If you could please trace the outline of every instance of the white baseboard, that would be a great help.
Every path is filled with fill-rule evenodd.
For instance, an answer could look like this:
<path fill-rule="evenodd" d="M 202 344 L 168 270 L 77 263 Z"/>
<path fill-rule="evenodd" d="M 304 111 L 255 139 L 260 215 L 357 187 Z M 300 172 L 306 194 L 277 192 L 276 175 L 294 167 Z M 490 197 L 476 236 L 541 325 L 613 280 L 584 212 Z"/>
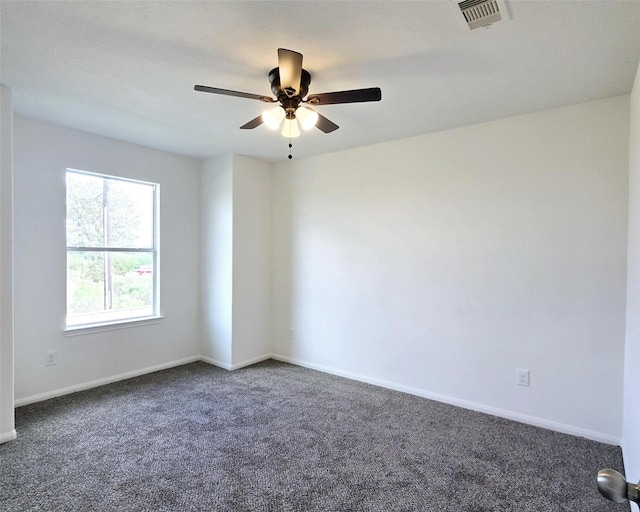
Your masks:
<path fill-rule="evenodd" d="M 621 446 L 621 438 L 573 426 L 497 408 L 474 402 L 463 400 L 453 397 L 399 384 L 393 382 L 344 371 L 294 358 L 275 354 L 271 354 L 273 359 L 305 367 L 319 371 L 378 386 L 414 395 L 471 410 L 484 413 L 527 424 L 600 442 L 612 445 Z"/>
<path fill-rule="evenodd" d="M 202 361 L 215 366 L 223 368 L 227 370 L 234 370 L 254 364 L 271 358 L 273 354 L 265 354 L 254 358 L 231 365 L 214 359 L 203 356 L 195 356 L 166 363 L 100 379 L 91 381 L 76 385 L 18 399 L 15 400 L 15 407 L 19 407 L 76 392 L 123 380 L 158 371 L 198 361 Z"/>
<path fill-rule="evenodd" d="M 217 367 L 227 370 L 232 370 L 232 365 L 228 363 L 223 362 L 206 356 L 200 356 L 200 361 L 204 362 Z"/>
<path fill-rule="evenodd" d="M 237 363 L 233 364 L 231 369 L 234 370 L 238 369 L 258 363 L 269 359 L 273 358 L 273 354 L 269 353 L 270 354 L 265 354 Z"/>
<path fill-rule="evenodd" d="M 16 439 L 17 435 L 17 433 L 15 429 L 12 431 L 0 434 L 0 444 L 11 441 Z"/>
<path fill-rule="evenodd" d="M 194 362 L 200 360 L 199 356 L 192 357 L 176 360 L 158 365 L 137 370 L 83 383 L 76 385 L 18 399 L 15 400 L 15 407 L 22 406 L 41 401 L 88 389 L 115 382 L 166 369 Z"/>
<path fill-rule="evenodd" d="M 399 384 L 393 382 L 344 371 L 298 359 L 277 354 L 269 353 L 234 364 L 227 363 L 204 356 L 195 356 L 158 365 L 81 384 L 15 400 L 15 406 L 17 407 L 80 391 L 161 370 L 194 362 L 201 361 L 231 371 L 245 367 L 269 359 L 273 359 L 354 380 L 410 394 L 464 408 L 572 435 L 612 445 L 621 446 L 622 439 L 617 437 L 556 422 L 492 407 L 486 405 Z M 15 439 L 16 433 L 15 431 L 0 435 L 0 443 Z"/>
<path fill-rule="evenodd" d="M 211 358 L 204 356 L 200 356 L 200 360 L 207 363 L 230 371 L 242 368 L 248 366 L 273 358 L 273 354 L 268 353 L 238 363 L 232 364 L 227 363 Z"/>

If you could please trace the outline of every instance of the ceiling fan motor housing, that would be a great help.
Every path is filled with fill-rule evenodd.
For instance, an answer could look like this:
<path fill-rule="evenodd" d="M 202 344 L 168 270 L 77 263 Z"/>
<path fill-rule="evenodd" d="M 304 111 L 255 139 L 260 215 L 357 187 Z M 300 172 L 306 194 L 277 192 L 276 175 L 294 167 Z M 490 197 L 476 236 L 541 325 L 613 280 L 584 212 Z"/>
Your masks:
<path fill-rule="evenodd" d="M 280 80 L 279 68 L 277 67 L 269 71 L 269 81 L 271 85 L 271 89 L 274 96 L 278 98 L 278 100 L 282 102 L 283 100 L 282 96 L 286 99 L 298 98 L 298 102 L 307 95 L 309 86 L 311 80 L 311 76 L 309 72 L 303 69 L 301 71 L 301 81 L 298 95 L 290 97 L 284 89 L 282 88 Z"/>

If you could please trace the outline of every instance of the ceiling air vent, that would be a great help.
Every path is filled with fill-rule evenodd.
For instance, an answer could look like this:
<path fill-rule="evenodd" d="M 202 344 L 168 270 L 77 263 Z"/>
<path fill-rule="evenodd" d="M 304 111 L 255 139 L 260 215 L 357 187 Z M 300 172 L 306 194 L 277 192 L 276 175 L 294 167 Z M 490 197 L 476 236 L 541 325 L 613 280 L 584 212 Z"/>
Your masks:
<path fill-rule="evenodd" d="M 507 8 L 503 0 L 465 0 L 463 1 L 455 1 L 455 7 L 458 13 L 462 15 L 465 25 L 471 30 L 479 28 L 487 27 L 496 22 L 509 19 Z"/>

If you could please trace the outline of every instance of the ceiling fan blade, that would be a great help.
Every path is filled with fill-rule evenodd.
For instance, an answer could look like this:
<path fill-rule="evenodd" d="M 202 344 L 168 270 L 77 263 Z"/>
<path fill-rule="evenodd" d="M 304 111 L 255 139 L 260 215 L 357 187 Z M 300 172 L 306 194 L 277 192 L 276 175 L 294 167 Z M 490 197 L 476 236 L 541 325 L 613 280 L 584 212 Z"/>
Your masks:
<path fill-rule="evenodd" d="M 326 133 L 330 133 L 338 129 L 340 127 L 331 121 L 327 118 L 318 113 L 318 120 L 315 126 L 323 132 Z"/>
<path fill-rule="evenodd" d="M 288 97 L 299 95 L 302 72 L 302 65 L 303 55 L 297 52 L 281 48 L 279 48 L 278 52 L 279 72 L 281 88 L 286 93 Z"/>
<path fill-rule="evenodd" d="M 240 127 L 240 129 L 253 129 L 262 124 L 263 122 L 262 115 L 260 115 Z"/>
<path fill-rule="evenodd" d="M 218 94 L 258 100 L 271 103 L 276 101 L 275 99 L 265 96 L 224 89 L 200 85 L 195 85 L 194 90 L 198 91 Z"/>
<path fill-rule="evenodd" d="M 376 87 L 377 88 L 371 88 L 351 90 L 335 92 L 316 94 L 309 96 L 306 101 L 313 105 L 322 105 L 379 101 L 381 100 L 381 89 Z"/>

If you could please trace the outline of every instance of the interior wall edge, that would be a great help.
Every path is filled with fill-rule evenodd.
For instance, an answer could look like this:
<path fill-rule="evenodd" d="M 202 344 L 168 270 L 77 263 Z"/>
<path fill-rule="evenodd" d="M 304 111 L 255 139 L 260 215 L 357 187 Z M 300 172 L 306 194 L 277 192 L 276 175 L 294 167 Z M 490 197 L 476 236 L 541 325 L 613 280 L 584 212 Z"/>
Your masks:
<path fill-rule="evenodd" d="M 11 431 L 6 433 L 0 434 L 0 444 L 14 440 L 17 438 L 17 433 L 15 429 Z"/>
<path fill-rule="evenodd" d="M 14 307 L 13 303 L 14 287 L 14 252 L 13 248 L 14 230 L 13 226 L 14 220 L 14 195 L 13 108 L 12 90 L 4 84 L 0 84 L 0 271 L 0 443 L 15 439 L 14 396 L 15 392 L 14 337 Z"/>
<path fill-rule="evenodd" d="M 204 356 L 200 356 L 201 361 L 223 369 L 231 371 L 247 367 L 260 362 L 274 358 L 272 353 L 267 353 L 237 363 L 231 364 L 216 360 L 212 358 Z"/>
<path fill-rule="evenodd" d="M 207 356 L 203 356 L 201 355 L 199 359 L 201 361 L 216 367 L 227 370 L 232 370 L 232 365 L 229 363 L 218 360 Z"/>
<path fill-rule="evenodd" d="M 640 228 L 640 64 L 636 74 L 630 99 L 629 116 L 629 200 L 628 205 L 629 215 L 628 228 L 626 325 L 625 344 L 622 445 L 625 475 L 630 482 L 637 482 L 640 477 L 640 406 L 637 396 L 640 385 L 640 376 L 637 370 L 637 363 L 640 357 Z M 639 511 L 640 507 L 634 503 L 630 506 L 633 511 Z"/>

